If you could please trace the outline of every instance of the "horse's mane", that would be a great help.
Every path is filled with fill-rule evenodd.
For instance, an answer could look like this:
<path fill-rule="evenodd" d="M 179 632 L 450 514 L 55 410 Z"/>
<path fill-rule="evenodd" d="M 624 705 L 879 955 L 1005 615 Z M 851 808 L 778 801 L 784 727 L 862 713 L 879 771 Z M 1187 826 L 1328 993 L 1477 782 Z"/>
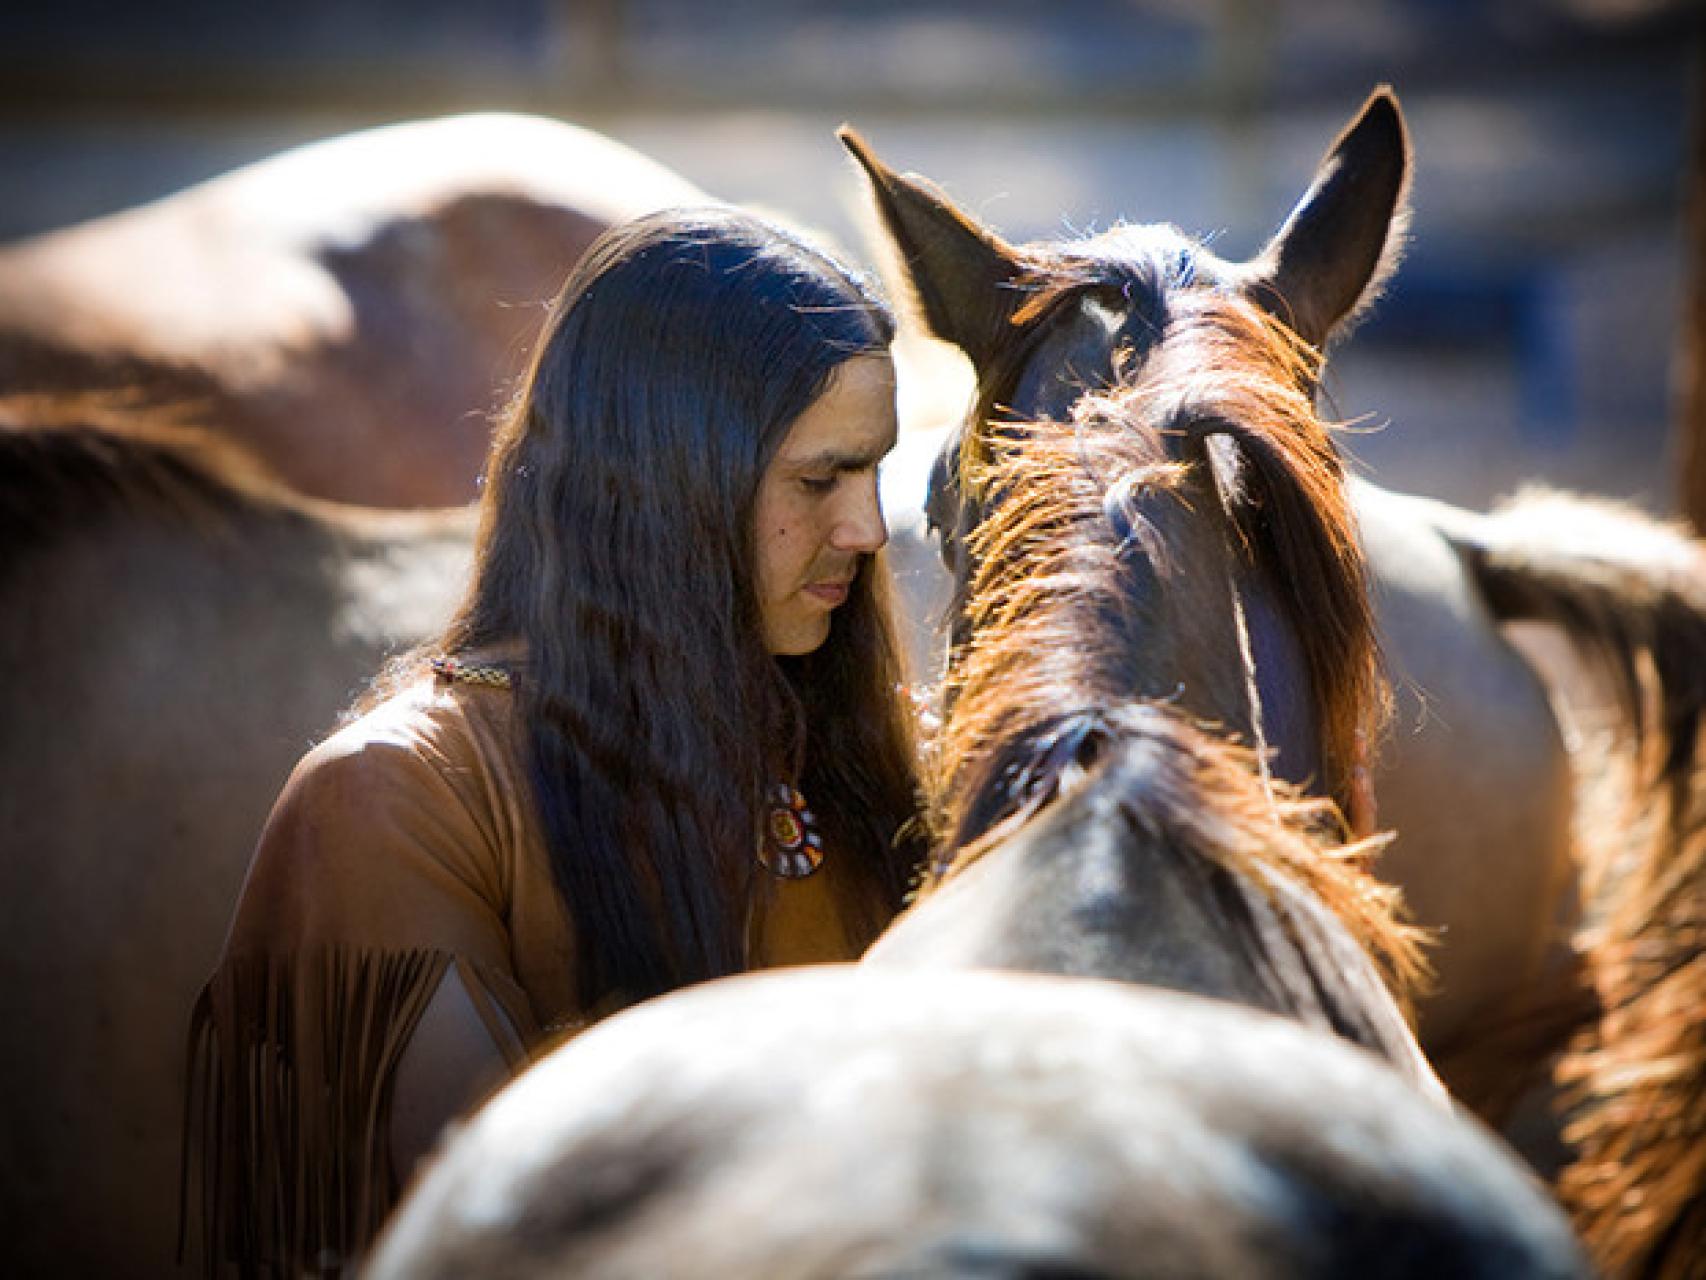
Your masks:
<path fill-rule="evenodd" d="M 1402 921 L 1399 891 L 1372 876 L 1368 864 L 1388 840 L 1383 836 L 1345 843 L 1336 806 L 1282 781 L 1263 784 L 1251 749 L 1210 731 L 1167 702 L 1138 701 L 1107 709 L 1086 708 L 1056 713 L 999 754 L 1008 815 L 961 848 L 926 891 L 1000 845 L 1053 804 L 1093 803 L 1131 828 L 1133 838 L 1163 843 L 1177 854 L 1226 875 L 1245 892 L 1221 897 L 1229 939 L 1261 934 L 1264 926 L 1238 907 L 1247 897 L 1263 901 L 1291 945 L 1260 947 L 1283 986 L 1319 1002 L 1341 1025 L 1339 1030 L 1366 1044 L 1378 1041 L 1379 1031 L 1356 1025 L 1362 1001 L 1338 988 L 1354 981 L 1355 967 L 1332 954 L 1333 943 L 1308 903 L 1338 921 L 1375 967 L 1406 1012 L 1428 976 L 1423 931 Z M 1286 957 L 1300 958 L 1302 973 Z"/>
<path fill-rule="evenodd" d="M 1559 626 L 1605 680 L 1624 718 L 1641 770 L 1632 790 L 1651 796 L 1663 811 L 1650 819 L 1680 835 L 1687 824 L 1687 808 L 1706 726 L 1706 545 L 1682 527 L 1654 520 L 1623 504 L 1549 492 L 1538 487 L 1524 490 L 1491 514 L 1450 533 L 1495 616 L 1502 621 L 1536 621 Z M 1606 887 L 1590 878 L 1590 895 Z M 1609 868 L 1588 868 L 1591 875 L 1603 874 Z"/>
<path fill-rule="evenodd" d="M 1609 503 L 1530 490 L 1491 516 L 1452 533 L 1496 618 L 1557 625 L 1618 705 L 1612 724 L 1587 723 L 1577 768 L 1586 798 L 1579 828 L 1589 925 L 1579 943 L 1603 1013 L 1565 1056 L 1558 1072 L 1573 1106 L 1571 1140 L 1579 1154 L 1559 1187 L 1609 1273 L 1665 1274 L 1699 1247 L 1706 1225 L 1706 1202 L 1699 1190 L 1706 1173 L 1706 1026 L 1699 1016 L 1706 984 L 1706 724 L 1706 546 L 1685 531 Z"/>
<path fill-rule="evenodd" d="M 1273 583 L 1304 655 L 1321 733 L 1325 791 L 1344 806 L 1365 782 L 1360 772 L 1387 712 L 1365 566 L 1330 429 L 1315 413 L 1310 395 L 1321 363 L 1316 351 L 1253 305 L 1231 295 L 1182 290 L 1168 297 L 1164 329 L 1149 360 L 1112 390 L 1080 399 L 1071 422 L 991 423 L 983 432 L 968 432 L 959 462 L 960 482 L 967 494 L 988 495 L 982 522 L 967 540 L 973 565 L 959 607 L 971 642 L 949 672 L 949 706 L 939 757 L 961 775 L 1016 731 L 1064 705 L 1111 705 L 1132 696 L 1129 643 L 1122 631 L 1131 610 L 1129 541 L 1154 570 L 1165 573 L 1168 548 L 1123 496 L 1140 489 L 1179 494 L 1193 468 L 1206 465 L 1198 439 L 1210 430 L 1236 440 L 1245 480 L 1222 498 L 1237 540 Z M 941 778 L 936 797 L 961 805 L 979 789 L 967 776 Z M 938 829 L 957 829 L 962 813 L 946 811 Z M 1183 438 L 1187 451 L 1169 450 L 1169 440 Z"/>
<path fill-rule="evenodd" d="M 248 520 L 320 520 L 337 507 L 290 491 L 251 453 L 193 422 L 193 417 L 180 407 L 161 406 L 124 393 L 0 395 L 0 575 L 28 549 L 45 547 L 120 515 L 216 535 Z"/>

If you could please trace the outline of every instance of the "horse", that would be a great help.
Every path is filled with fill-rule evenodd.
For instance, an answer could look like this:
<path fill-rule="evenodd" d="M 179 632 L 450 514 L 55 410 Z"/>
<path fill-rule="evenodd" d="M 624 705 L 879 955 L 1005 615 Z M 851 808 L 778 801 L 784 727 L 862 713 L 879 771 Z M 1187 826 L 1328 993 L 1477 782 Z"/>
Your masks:
<path fill-rule="evenodd" d="M 1113 983 L 1037 975 L 944 969 L 912 973 L 823 965 L 719 980 L 638 1005 L 590 1029 L 525 1071 L 452 1136 L 400 1204 L 363 1271 L 372 1280 L 454 1277 L 802 1277 L 1222 1277 L 1439 1276 L 1561 1280 L 1590 1274 L 1561 1215 L 1520 1165 L 1474 1121 L 1438 1110 L 1367 1054 L 1281 1019 L 1228 1003 Z"/>
<path fill-rule="evenodd" d="M 0 662 L 10 674 L 0 724 L 0 888 L 7 956 L 0 998 L 10 1048 L 0 1059 L 0 1118 L 7 1155 L 0 1177 L 8 1275 L 175 1276 L 174 1259 L 189 1010 L 217 957 L 253 843 L 290 768 L 393 652 L 420 643 L 448 620 L 472 562 L 473 511 L 368 511 L 301 497 L 219 434 L 160 422 L 152 409 L 51 398 L 0 401 Z"/>
<path fill-rule="evenodd" d="M 655 161 L 592 131 L 538 116 L 482 113 L 384 126 L 314 143 L 265 159 L 155 202 L 0 247 L 0 388 L 10 393 L 58 394 L 141 388 L 166 403 L 194 402 L 200 417 L 249 447 L 283 480 L 311 496 L 385 507 L 440 507 L 472 501 L 489 437 L 488 414 L 523 364 L 552 294 L 593 239 L 609 225 L 664 207 L 708 202 L 704 192 Z"/>
<path fill-rule="evenodd" d="M 1341 846 L 1338 810 L 1357 804 L 1359 745 L 1378 704 L 1372 617 L 1335 455 L 1299 381 L 1307 354 L 1252 305 L 1202 294 L 1170 343 L 1129 387 L 1081 399 L 1070 419 L 1011 423 L 985 437 L 977 468 L 960 473 L 960 500 L 977 507 L 974 533 L 955 550 L 963 559 L 963 587 L 927 804 L 939 854 L 917 902 L 867 952 L 869 964 L 995 966 L 1162 985 L 1284 1013 L 1377 1051 L 1422 1091 L 1444 1096 L 1400 1009 L 1424 969 L 1418 937 L 1398 921 L 1394 894 L 1366 872 L 1378 840 Z M 1289 767 L 1331 777 L 1335 800 L 1308 800 L 1273 770 Z M 1247 723 L 1254 746 L 1242 753 L 1201 726 Z M 1316 671 L 1340 674 L 1330 696 L 1310 705 Z M 1232 375 L 1228 346 L 1243 353 L 1243 370 Z"/>
<path fill-rule="evenodd" d="M 1699 837 L 1699 725 L 1706 694 L 1699 655 L 1706 651 L 1706 573 L 1698 543 L 1631 512 L 1562 498 L 1532 498 L 1485 517 L 1353 481 L 1347 485 L 1389 673 L 1397 688 L 1396 727 L 1362 735 L 1336 771 L 1327 701 L 1340 674 L 1313 665 L 1306 697 L 1262 677 L 1275 627 L 1259 616 L 1220 622 L 1206 643 L 1244 648 L 1254 675 L 1245 705 L 1187 685 L 1178 696 L 1256 744 L 1278 748 L 1276 771 L 1295 782 L 1311 782 L 1398 832 L 1380 867 L 1435 936 L 1436 990 L 1419 1004 L 1421 1041 L 1456 1094 L 1513 1135 L 1560 1184 L 1603 1266 L 1660 1274 L 1706 1252 L 1706 1038 L 1686 1010 L 1706 996 L 1701 917 L 1706 845 Z M 962 548 L 980 512 L 956 492 L 1014 420 L 1068 417 L 1079 400 L 1140 379 L 1209 296 L 1264 310 L 1302 349 L 1299 388 L 1313 395 L 1326 349 L 1377 296 L 1396 263 L 1409 218 L 1410 146 L 1396 95 L 1379 88 L 1328 149 L 1298 206 L 1255 258 L 1230 263 L 1171 226 L 1122 226 L 1084 241 L 1011 246 L 923 179 L 894 173 L 850 130 L 842 135 L 869 179 L 880 220 L 927 328 L 965 351 L 978 375 L 977 406 L 937 463 L 927 504 L 962 594 L 967 579 Z M 1641 762 L 1628 787 L 1639 817 L 1592 827 L 1587 782 L 1611 771 L 1586 737 L 1572 750 L 1554 700 L 1570 691 L 1514 643 L 1505 628 L 1524 621 L 1552 625 L 1620 705 L 1620 738 Z M 1554 1090 L 1569 1090 L 1572 1122 L 1562 1144 Z M 1308 625 L 1338 630 L 1344 615 L 1322 612 Z M 1558 542 L 1573 525 L 1594 533 Z"/>

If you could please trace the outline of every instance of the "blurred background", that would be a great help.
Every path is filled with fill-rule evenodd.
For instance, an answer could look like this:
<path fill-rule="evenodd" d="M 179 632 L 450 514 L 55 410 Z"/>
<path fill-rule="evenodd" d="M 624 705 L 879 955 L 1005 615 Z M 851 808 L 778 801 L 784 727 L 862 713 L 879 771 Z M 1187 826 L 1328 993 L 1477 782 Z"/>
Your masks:
<path fill-rule="evenodd" d="M 925 173 L 1012 240 L 1098 230 L 1116 221 L 1173 221 L 1232 257 L 1253 253 L 1302 193 L 1318 156 L 1375 83 L 1391 82 L 1406 107 L 1417 155 L 1412 246 L 1377 314 L 1334 359 L 1331 409 L 1370 427 L 1350 447 L 1377 482 L 1479 506 L 1529 477 L 1633 499 L 1657 514 L 1675 511 L 1679 360 L 1694 252 L 1685 233 L 1706 50 L 1706 7 L 1692 0 L 847 0 L 301 0 L 278 2 L 16 0 L 0 9 L 0 242 L 126 208 L 299 143 L 391 121 L 480 109 L 534 111 L 594 128 L 652 156 L 719 197 L 762 205 L 823 230 L 868 264 L 862 190 L 831 131 L 851 120 L 893 166 Z"/>

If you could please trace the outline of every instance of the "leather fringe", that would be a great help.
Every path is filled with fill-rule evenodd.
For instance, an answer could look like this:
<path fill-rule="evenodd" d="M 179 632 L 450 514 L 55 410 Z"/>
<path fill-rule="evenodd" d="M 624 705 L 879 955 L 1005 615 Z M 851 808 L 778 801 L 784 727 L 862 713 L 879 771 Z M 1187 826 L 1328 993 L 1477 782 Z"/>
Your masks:
<path fill-rule="evenodd" d="M 196 1235 L 206 1276 L 221 1275 L 231 1266 L 241 1276 L 339 1276 L 366 1251 L 401 1192 L 390 1149 L 390 1116 L 396 1067 L 427 1006 L 453 962 L 478 1007 L 502 1005 L 476 967 L 441 951 L 375 952 L 334 948 L 305 957 L 244 956 L 226 960 L 204 989 L 192 1013 L 180 1199 L 179 1260 L 185 1261 Z"/>

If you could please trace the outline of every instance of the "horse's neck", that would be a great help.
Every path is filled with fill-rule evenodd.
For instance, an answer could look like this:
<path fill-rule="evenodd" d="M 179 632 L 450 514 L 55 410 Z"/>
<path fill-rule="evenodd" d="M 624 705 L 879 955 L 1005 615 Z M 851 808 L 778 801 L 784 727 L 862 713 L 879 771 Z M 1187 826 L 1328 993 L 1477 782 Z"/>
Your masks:
<path fill-rule="evenodd" d="M 1070 802 L 1019 835 L 994 846 L 900 918 L 871 949 L 867 959 L 878 964 L 985 967 L 1124 981 L 1231 999 L 1259 1007 L 1276 1008 L 1276 990 L 1263 980 L 1221 923 L 1212 884 L 1197 870 L 1157 844 L 1132 849 L 1117 818 L 1104 822 Z"/>
<path fill-rule="evenodd" d="M 900 918 L 866 954 L 870 964 L 998 968 L 1109 980 L 1167 988 L 1256 1007 L 1337 1034 L 1377 1053 L 1426 1092 L 1440 1089 L 1374 964 L 1335 918 L 1301 889 L 1278 878 L 1260 886 L 1218 865 L 1170 831 L 1145 831 L 1098 796 L 1083 792 L 1058 804 L 1016 834 L 993 844 Z"/>
<path fill-rule="evenodd" d="M 1264 936 L 1232 878 L 1166 839 L 1135 832 L 1125 817 L 1088 795 L 1061 801 L 1011 838 L 997 841 L 900 919 L 872 950 L 872 957 L 889 961 L 963 964 L 1119 980 L 1173 988 L 1295 1014 L 1300 1009 L 1261 953 L 1282 934 Z"/>
<path fill-rule="evenodd" d="M 1421 1050 L 1415 1034 L 1368 954 L 1318 901 L 1293 885 L 1277 879 L 1270 889 L 1278 909 L 1264 901 L 1257 910 L 1264 929 L 1284 931 L 1286 941 L 1272 944 L 1288 956 L 1288 962 L 1275 968 L 1286 976 L 1290 1008 L 1282 1010 L 1361 1045 L 1383 1058 L 1412 1084 L 1444 1106 L 1447 1092 Z"/>

